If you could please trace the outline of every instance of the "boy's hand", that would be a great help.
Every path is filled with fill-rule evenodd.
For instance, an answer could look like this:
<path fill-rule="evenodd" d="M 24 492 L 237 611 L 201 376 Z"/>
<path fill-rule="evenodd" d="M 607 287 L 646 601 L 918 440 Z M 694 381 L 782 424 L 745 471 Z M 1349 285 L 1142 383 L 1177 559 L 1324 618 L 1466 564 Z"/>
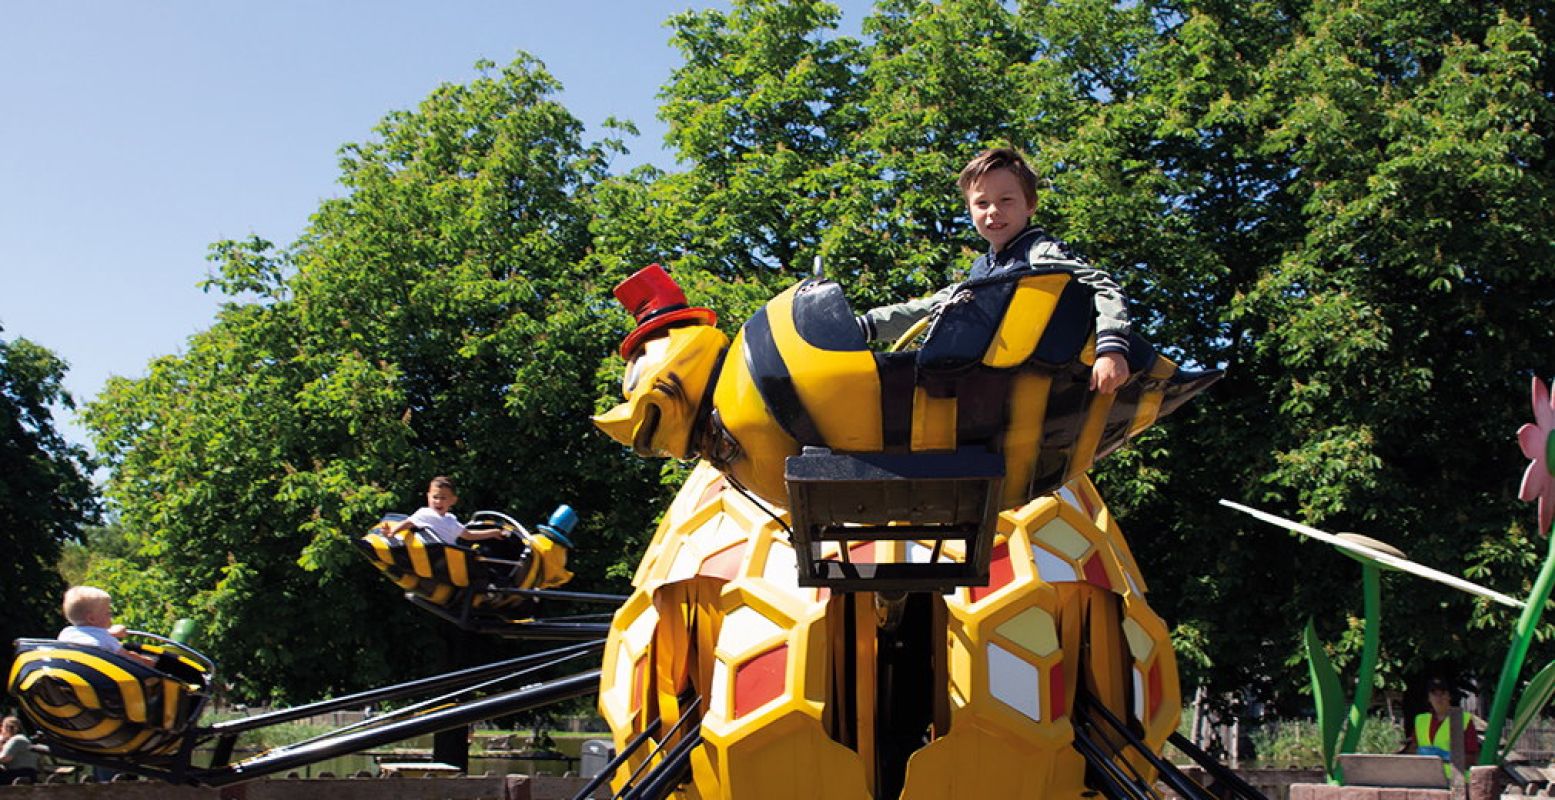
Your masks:
<path fill-rule="evenodd" d="M 121 624 L 114 624 L 106 630 L 112 636 L 119 639 L 123 639 L 127 635 L 127 630 L 125 626 Z"/>
<path fill-rule="evenodd" d="M 1111 352 L 1097 357 L 1092 371 L 1090 385 L 1091 390 L 1104 394 L 1112 394 L 1129 378 L 1130 371 L 1125 358 L 1118 352 Z"/>

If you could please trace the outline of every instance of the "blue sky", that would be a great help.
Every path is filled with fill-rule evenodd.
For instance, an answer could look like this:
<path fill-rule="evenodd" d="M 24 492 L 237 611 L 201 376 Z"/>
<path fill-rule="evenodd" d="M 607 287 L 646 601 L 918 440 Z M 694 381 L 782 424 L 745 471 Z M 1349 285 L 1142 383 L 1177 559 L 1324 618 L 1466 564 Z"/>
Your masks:
<path fill-rule="evenodd" d="M 321 199 L 337 194 L 336 150 L 344 143 L 365 140 L 385 112 L 413 107 L 438 84 L 471 80 L 478 59 L 507 63 L 520 49 L 538 57 L 563 84 L 562 102 L 595 133 L 609 115 L 634 121 L 642 132 L 622 166 L 646 162 L 672 166 L 660 145 L 665 126 L 655 118 L 656 93 L 678 61 L 662 22 L 678 10 L 728 6 L 711 0 L 448 0 L 273 0 L 244 4 L 194 0 L 6 2 L 0 14 L 0 338 L 25 337 L 49 348 L 71 364 L 65 385 L 80 403 L 94 396 L 110 375 L 140 377 L 151 358 L 181 352 L 188 337 L 211 325 L 218 300 L 196 286 L 206 275 L 209 243 L 256 234 L 282 245 L 294 240 Z M 841 34 L 857 35 L 869 0 L 844 0 Z M 86 444 L 83 430 L 65 413 L 58 422 L 69 439 Z"/>

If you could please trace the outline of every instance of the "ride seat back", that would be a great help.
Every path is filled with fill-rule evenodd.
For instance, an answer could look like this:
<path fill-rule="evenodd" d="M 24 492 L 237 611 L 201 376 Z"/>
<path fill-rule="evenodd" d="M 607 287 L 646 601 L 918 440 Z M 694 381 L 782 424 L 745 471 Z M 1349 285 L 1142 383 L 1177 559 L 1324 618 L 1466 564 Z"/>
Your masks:
<path fill-rule="evenodd" d="M 197 681 L 149 667 L 134 659 L 99 648 L 47 639 L 21 639 L 16 641 L 16 654 L 8 679 L 8 689 L 24 714 L 50 742 L 69 750 L 134 759 L 165 756 L 175 752 L 208 700 L 209 670 L 189 659 L 179 659 L 181 673 L 198 677 Z"/>

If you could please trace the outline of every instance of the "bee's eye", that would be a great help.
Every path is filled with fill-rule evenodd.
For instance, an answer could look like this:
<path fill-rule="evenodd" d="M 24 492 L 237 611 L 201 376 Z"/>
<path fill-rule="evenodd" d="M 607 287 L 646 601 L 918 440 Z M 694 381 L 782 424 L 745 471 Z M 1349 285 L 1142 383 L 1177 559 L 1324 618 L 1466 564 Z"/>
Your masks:
<path fill-rule="evenodd" d="M 639 366 L 640 362 L 640 358 L 635 358 L 628 363 L 622 380 L 622 389 L 624 395 L 629 395 L 635 386 L 640 372 Z"/>
<path fill-rule="evenodd" d="M 645 343 L 627 365 L 622 384 L 623 394 L 629 395 L 635 388 L 642 375 L 659 366 L 666 357 L 669 344 L 669 336 L 660 336 Z"/>

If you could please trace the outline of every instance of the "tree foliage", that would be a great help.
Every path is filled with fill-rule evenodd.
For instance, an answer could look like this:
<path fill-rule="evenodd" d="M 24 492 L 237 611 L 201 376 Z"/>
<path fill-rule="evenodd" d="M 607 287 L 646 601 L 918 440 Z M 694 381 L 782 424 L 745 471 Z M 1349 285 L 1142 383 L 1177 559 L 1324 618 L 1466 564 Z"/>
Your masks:
<path fill-rule="evenodd" d="M 1361 602 L 1352 565 L 1325 550 L 1233 516 L 1214 501 L 1234 497 L 1333 527 L 1375 533 L 1425 562 L 1515 590 L 1532 576 L 1523 509 L 1509 501 L 1520 466 L 1510 436 L 1524 414 L 1527 377 L 1553 342 L 1540 312 L 1551 302 L 1550 117 L 1550 20 L 1518 5 L 1373 1 L 1263 3 L 1066 1 L 1021 3 L 900 1 L 878 3 L 853 67 L 859 90 L 835 95 L 863 108 L 854 139 L 820 153 L 805 175 L 840 177 L 821 196 L 803 181 L 775 182 L 772 209 L 798 198 L 826 209 L 816 246 L 859 306 L 933 289 L 965 267 L 977 248 L 952 184 L 955 169 L 980 146 L 1011 143 L 1029 152 L 1052 184 L 1039 200 L 1038 219 L 1123 280 L 1142 330 L 1186 363 L 1227 367 L 1230 376 L 1205 399 L 1104 466 L 1100 477 L 1155 585 L 1153 600 L 1199 657 L 1187 665 L 1190 680 L 1222 689 L 1299 686 L 1300 618 L 1343 633 L 1336 664 L 1354 658 L 1360 639 L 1348 634 Z M 1387 611 L 1388 681 L 1447 665 L 1492 672 L 1498 644 L 1472 628 L 1506 626 L 1493 610 L 1425 584 L 1393 579 Z M 724 94 L 687 91 L 673 80 L 665 90 L 672 125 L 717 109 L 725 129 L 759 129 L 754 118 L 738 123 Z M 705 62 L 708 47 L 741 54 L 761 32 L 681 24 L 676 31 L 691 63 Z M 701 151 L 671 133 L 690 175 L 721 161 L 730 149 L 711 137 Z M 688 254 L 674 266 L 697 268 L 719 239 L 688 248 L 689 225 L 663 251 Z M 756 19 L 784 4 L 739 2 L 731 19 Z M 672 176 L 653 185 L 656 200 L 689 186 Z M 809 267 L 801 258 L 776 264 L 790 281 Z"/>
<path fill-rule="evenodd" d="M 1517 594 L 1537 559 L 1513 491 L 1521 465 L 1511 434 L 1526 415 L 1526 383 L 1555 344 L 1544 320 L 1555 295 L 1550 83 L 1555 24 L 1541 6 L 1516 2 L 1076 0 L 880 0 L 858 39 L 837 34 L 838 11 L 822 1 L 736 0 L 727 7 L 672 17 L 670 38 L 684 58 L 659 95 L 676 167 L 607 174 L 614 142 L 586 143 L 542 67 L 525 58 L 463 86 L 442 86 L 415 111 L 390 113 L 372 141 L 342 150 L 342 197 L 325 202 L 300 241 L 280 249 L 258 239 L 217 244 L 212 286 L 233 298 L 214 325 L 139 381 L 115 382 L 88 415 L 114 471 L 109 491 L 138 554 L 102 564 L 153 618 L 197 610 L 211 618 L 218 654 L 245 664 L 249 690 L 308 693 L 379 678 L 421 656 L 379 646 L 386 624 L 429 640 L 436 630 L 412 619 L 350 554 L 348 540 L 387 508 L 410 506 L 427 475 L 445 471 L 461 482 L 465 506 L 504 506 L 532 519 L 564 499 L 584 511 L 583 582 L 626 574 L 665 490 L 682 473 L 631 459 L 587 430 L 587 412 L 611 403 L 620 362 L 611 351 L 627 322 L 607 296 L 610 285 L 651 260 L 669 265 L 696 302 L 717 308 L 728 329 L 821 258 L 859 308 L 936 289 L 962 272 L 980 249 L 953 183 L 956 169 L 981 146 L 1010 143 L 1027 151 L 1046 179 L 1036 218 L 1122 280 L 1143 333 L 1186 364 L 1227 367 L 1228 377 L 1207 396 L 1103 465 L 1099 477 L 1152 584 L 1151 603 L 1175 626 L 1189 680 L 1217 690 L 1254 687 L 1277 696 L 1300 684 L 1301 620 L 1313 617 L 1340 670 L 1359 652 L 1357 571 L 1346 559 L 1216 506 L 1221 496 L 1389 541 L 1419 560 Z M 1508 619 L 1425 583 L 1388 579 L 1383 678 L 1393 682 L 1444 663 L 1491 673 Z"/>
<path fill-rule="evenodd" d="M 0 550 L 8 554 L 0 571 L 0 642 L 8 643 L 19 637 L 49 635 L 63 625 L 58 609 L 65 586 L 55 566 L 66 544 L 80 537 L 83 526 L 96 520 L 97 506 L 89 476 L 92 465 L 84 450 L 66 442 L 55 426 L 54 408 L 73 408 L 73 400 L 61 385 L 67 365 L 47 349 L 22 337 L 7 341 L 0 338 Z M 11 656 L 8 649 L 0 663 L 8 670 Z"/>
<path fill-rule="evenodd" d="M 523 59 L 467 84 L 440 87 L 416 110 L 388 114 L 369 142 L 346 146 L 341 154 L 343 196 L 324 202 L 299 241 L 282 250 L 260 239 L 215 244 L 210 287 L 231 297 L 212 327 L 192 338 L 185 354 L 158 359 L 143 380 L 115 380 L 88 410 L 101 452 L 114 469 L 107 491 L 137 552 L 129 559 L 99 561 L 92 568 L 128 598 L 138 622 L 156 628 L 182 615 L 201 619 L 207 645 L 242 696 L 296 699 L 371 684 L 443 665 L 445 630 L 412 610 L 353 550 L 351 542 L 387 511 L 414 509 L 430 476 L 450 474 L 460 489 L 462 511 L 491 507 L 534 522 L 565 501 L 582 514 L 578 568 L 585 588 L 647 525 L 652 471 L 593 435 L 587 418 L 598 390 L 591 380 L 617 329 L 596 312 L 608 289 L 583 268 L 589 241 L 589 187 L 599 179 L 612 144 L 582 145 L 580 123 L 552 98 L 558 87 L 540 66 Z"/>

